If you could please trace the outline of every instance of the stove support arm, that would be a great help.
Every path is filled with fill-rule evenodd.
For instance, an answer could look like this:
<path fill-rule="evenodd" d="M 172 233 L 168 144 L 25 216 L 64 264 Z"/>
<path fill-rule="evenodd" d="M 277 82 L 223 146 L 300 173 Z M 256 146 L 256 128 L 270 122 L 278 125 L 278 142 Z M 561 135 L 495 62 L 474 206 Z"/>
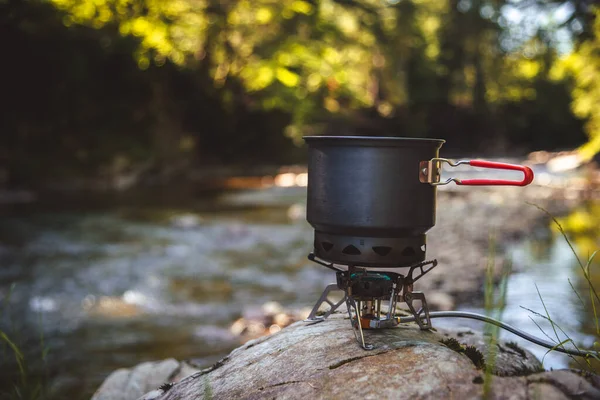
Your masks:
<path fill-rule="evenodd" d="M 340 300 L 338 302 L 334 302 L 328 298 L 331 291 L 340 290 L 336 284 L 329 284 L 325 289 L 311 311 L 305 322 L 320 322 L 324 320 L 332 314 L 336 310 L 346 301 L 347 297 L 346 293 L 344 291 L 344 297 Z M 317 316 L 317 313 L 320 307 L 323 303 L 327 303 L 330 307 L 322 316 Z"/>

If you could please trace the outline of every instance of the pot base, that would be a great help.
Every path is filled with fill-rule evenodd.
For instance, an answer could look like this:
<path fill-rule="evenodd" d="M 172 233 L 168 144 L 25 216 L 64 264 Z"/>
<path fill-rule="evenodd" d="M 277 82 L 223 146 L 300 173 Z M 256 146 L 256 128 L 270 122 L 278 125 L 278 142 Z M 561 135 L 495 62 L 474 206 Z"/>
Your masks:
<path fill-rule="evenodd" d="M 314 252 L 318 258 L 337 264 L 368 267 L 385 267 L 389 268 L 400 267 L 408 267 L 425 260 L 426 246 L 426 235 L 396 238 L 359 237 L 342 235 L 338 235 L 315 231 Z"/>

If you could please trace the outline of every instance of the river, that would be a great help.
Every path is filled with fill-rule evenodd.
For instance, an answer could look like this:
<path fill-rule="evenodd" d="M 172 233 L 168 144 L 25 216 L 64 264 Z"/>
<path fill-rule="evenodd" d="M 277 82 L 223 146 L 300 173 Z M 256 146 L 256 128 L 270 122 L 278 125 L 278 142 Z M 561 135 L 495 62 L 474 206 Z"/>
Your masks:
<path fill-rule="evenodd" d="M 24 354 L 27 387 L 40 387 L 52 398 L 87 399 L 111 371 L 145 361 L 167 358 L 194 359 L 197 364 L 208 366 L 240 344 L 240 339 L 229 332 L 230 324 L 244 314 L 250 314 L 267 302 L 274 301 L 289 309 L 312 307 L 326 283 L 335 280 L 331 272 L 307 261 L 306 256 L 312 247 L 312 230 L 305 220 L 305 189 L 301 187 L 273 187 L 268 190 L 215 192 L 193 195 L 178 191 L 138 194 L 133 196 L 53 201 L 4 209 L 0 217 L 0 327 Z M 508 252 L 514 261 L 515 271 L 509 278 L 505 321 L 534 334 L 542 335 L 523 307 L 541 311 L 535 283 L 556 320 L 580 345 L 593 346 L 595 330 L 589 312 L 584 310 L 569 284 L 569 279 L 580 289 L 582 281 L 569 248 L 557 233 L 548 228 L 534 233 L 529 240 L 509 245 Z M 11 350 L 4 344 L 0 361 L 0 388 L 10 391 L 13 383 L 22 381 Z M 543 360 L 547 368 L 567 367 L 571 360 L 552 353 Z M 480 302 L 458 305 L 458 309 L 482 312 Z M 470 321 L 436 321 L 441 326 L 470 326 Z M 519 341 L 541 358 L 546 351 Z M 516 338 L 503 335 L 508 341 Z"/>

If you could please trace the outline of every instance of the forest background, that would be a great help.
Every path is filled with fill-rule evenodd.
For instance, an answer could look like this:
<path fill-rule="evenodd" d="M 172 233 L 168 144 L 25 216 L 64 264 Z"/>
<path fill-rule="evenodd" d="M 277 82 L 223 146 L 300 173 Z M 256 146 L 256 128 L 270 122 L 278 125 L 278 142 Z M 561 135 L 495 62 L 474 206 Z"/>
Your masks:
<path fill-rule="evenodd" d="M 432 137 L 447 139 L 443 154 L 510 155 L 542 149 L 553 150 L 580 148 L 583 158 L 591 158 L 600 147 L 600 8 L 591 0 L 549 1 L 539 0 L 65 0 L 0 0 L 0 47 L 4 50 L 0 83 L 4 97 L 0 121 L 0 187 L 33 187 L 81 177 L 111 177 L 137 170 L 153 174 L 219 165 L 281 165 L 303 162 L 302 136 L 315 134 Z"/>

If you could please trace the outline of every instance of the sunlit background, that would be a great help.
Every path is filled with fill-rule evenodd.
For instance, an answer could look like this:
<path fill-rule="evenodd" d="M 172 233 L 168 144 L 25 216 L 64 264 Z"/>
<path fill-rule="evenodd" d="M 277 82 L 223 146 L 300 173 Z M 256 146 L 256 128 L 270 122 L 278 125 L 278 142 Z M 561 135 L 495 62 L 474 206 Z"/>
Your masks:
<path fill-rule="evenodd" d="M 275 332 L 306 315 L 333 274 L 305 260 L 312 247 L 312 230 L 305 220 L 307 173 L 304 134 L 429 137 L 446 139 L 441 155 L 449 157 L 484 157 L 524 163 L 534 167 L 537 180 L 524 198 L 506 197 L 500 189 L 478 195 L 450 188 L 441 191 L 439 212 L 458 210 L 443 223 L 458 227 L 471 209 L 484 203 L 498 208 L 516 200 L 540 217 L 517 238 L 502 238 L 497 251 L 513 262 L 503 320 L 543 337 L 527 309 L 543 312 L 536 285 L 552 315 L 578 345 L 591 348 L 599 337 L 589 287 L 572 251 L 552 219 L 523 201 L 537 199 L 556 214 L 584 265 L 600 246 L 597 153 L 600 149 L 600 7 L 587 0 L 0 0 L 1 88 L 4 98 L 0 111 L 0 397 L 65 399 L 87 399 L 112 370 L 169 357 L 192 360 L 199 367 L 209 366 L 248 338 Z M 484 313 L 482 287 L 435 304 Z M 570 359 L 551 354 L 543 359 L 547 368 L 576 366 Z M 589 276 L 600 286 L 598 266 L 592 263 Z M 481 220 L 481 237 L 487 237 L 491 227 Z M 545 350 L 527 347 L 542 359 Z"/>

